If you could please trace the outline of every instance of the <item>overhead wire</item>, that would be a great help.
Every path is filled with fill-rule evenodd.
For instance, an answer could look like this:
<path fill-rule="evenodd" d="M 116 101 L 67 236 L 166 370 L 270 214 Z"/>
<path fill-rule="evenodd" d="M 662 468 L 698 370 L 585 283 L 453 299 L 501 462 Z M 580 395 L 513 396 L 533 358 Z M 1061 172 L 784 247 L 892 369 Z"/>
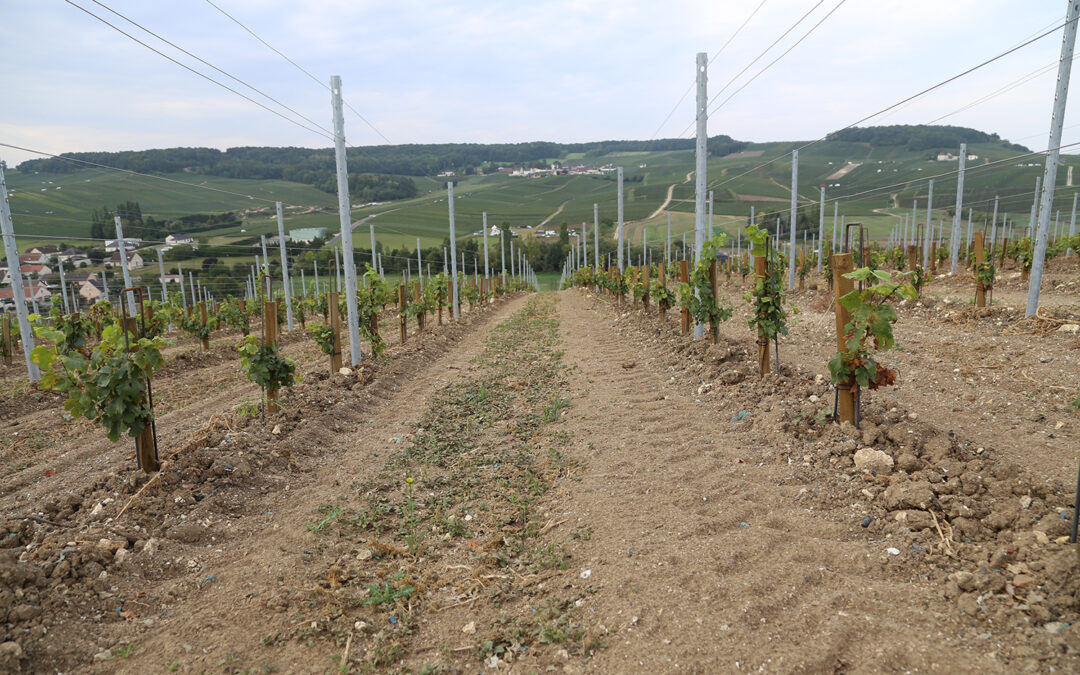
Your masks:
<path fill-rule="evenodd" d="M 999 60 L 1051 34 L 1064 27 L 1064 23 L 1044 32 L 959 73 L 926 88 L 899 101 L 851 123 L 846 126 L 796 148 L 801 151 L 825 140 L 831 135 L 851 128 L 883 114 L 908 102 L 923 96 L 975 71 Z M 733 177 L 711 184 L 710 188 L 720 187 L 752 173 L 790 155 L 788 151 Z"/>
<path fill-rule="evenodd" d="M 824 3 L 824 0 L 819 0 L 812 7 L 756 57 L 725 84 L 708 102 L 706 108 L 711 105 L 716 98 L 721 94 L 770 51 L 774 47 L 796 28 L 811 14 Z M 678 135 L 680 137 L 684 136 L 694 124 L 693 122 Z"/>
<path fill-rule="evenodd" d="M 734 91 L 718 105 L 708 113 L 710 116 L 718 111 L 729 101 L 793 50 L 800 44 L 837 11 L 848 0 L 840 0 L 832 9 L 794 43 L 791 45 L 782 53 Z"/>
<path fill-rule="evenodd" d="M 190 72 L 224 89 L 305 130 L 333 141 L 333 137 L 317 129 L 311 128 L 295 120 L 234 88 L 211 77 L 166 54 L 112 23 L 106 19 L 77 4 L 71 0 L 63 0 L 68 4 L 76 8 L 137 43 Z"/>
<path fill-rule="evenodd" d="M 254 86 L 211 63 L 153 31 L 138 23 L 129 17 L 113 9 L 99 0 L 90 0 L 115 15 L 121 18 L 181 52 L 255 92 L 306 121 L 331 136 L 333 132 L 308 117 Z"/>
<path fill-rule="evenodd" d="M 227 12 L 211 0 L 205 0 L 208 4 L 235 23 L 261 43 L 322 87 L 329 90 L 329 86 L 276 48 L 271 45 L 242 22 Z M 389 144 L 393 144 L 378 128 L 343 98 L 343 104 L 377 134 Z"/>
<path fill-rule="evenodd" d="M 762 0 L 753 11 L 732 35 L 710 59 L 708 63 L 710 66 L 741 32 L 765 4 L 768 0 Z M 653 133 L 651 139 L 655 139 L 661 130 L 685 99 L 688 94 L 693 90 L 694 81 L 687 88 L 668 114 Z"/>
<path fill-rule="evenodd" d="M 958 175 L 960 168 L 953 170 L 933 175 L 877 187 L 869 188 L 856 192 L 828 198 L 824 202 L 829 203 L 843 200 L 847 200 L 910 185 L 915 182 L 920 182 Z M 989 167 L 1006 168 L 1000 165 L 1028 157 L 1045 155 L 1054 150 L 1059 150 L 1080 145 L 1080 141 L 1061 145 L 1056 148 L 1040 151 L 1035 151 L 1007 157 L 971 167 L 965 167 L 965 176 L 976 175 Z M 806 208 L 813 208 L 821 203 L 816 200 L 802 203 L 796 207 L 796 211 Z M 766 216 L 786 213 L 790 213 L 790 208 L 775 211 L 763 212 L 759 215 Z"/>

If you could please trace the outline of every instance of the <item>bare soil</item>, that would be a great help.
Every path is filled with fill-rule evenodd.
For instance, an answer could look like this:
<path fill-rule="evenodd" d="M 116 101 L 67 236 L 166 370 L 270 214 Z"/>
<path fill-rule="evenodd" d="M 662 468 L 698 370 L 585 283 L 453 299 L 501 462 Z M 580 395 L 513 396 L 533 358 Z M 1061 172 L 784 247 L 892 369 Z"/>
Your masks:
<path fill-rule="evenodd" d="M 327 375 L 326 360 L 305 335 L 286 335 L 283 349 L 300 362 L 305 380 L 282 396 L 283 413 L 263 420 L 252 414 L 259 391 L 244 379 L 231 352 L 235 336 L 216 338 L 210 353 L 181 338 L 155 388 L 164 470 L 153 478 L 135 471 L 131 442 L 110 444 L 99 430 L 66 417 L 59 400 L 21 386 L 14 366 L 0 377 L 3 433 L 0 448 L 0 672 L 913 672 L 1075 672 L 1080 669 L 1080 559 L 1067 538 L 1077 466 L 1080 339 L 1057 328 L 1080 317 L 1080 262 L 1075 258 L 1051 266 L 1038 319 L 1022 317 L 1026 286 L 1010 268 L 996 284 L 994 307 L 975 309 L 970 274 L 935 278 L 920 301 L 900 306 L 896 349 L 883 359 L 901 372 L 897 385 L 864 395 L 860 428 L 831 424 L 832 394 L 826 363 L 836 348 L 829 289 L 796 292 L 797 321 L 780 346 L 780 375 L 758 376 L 741 280 L 731 279 L 723 291 L 737 314 L 721 326 L 717 345 L 680 335 L 677 310 L 662 324 L 656 312 L 584 290 L 512 298 L 466 313 L 460 323 L 435 327 L 398 345 L 396 321 L 382 321 L 389 352 L 349 376 Z"/>

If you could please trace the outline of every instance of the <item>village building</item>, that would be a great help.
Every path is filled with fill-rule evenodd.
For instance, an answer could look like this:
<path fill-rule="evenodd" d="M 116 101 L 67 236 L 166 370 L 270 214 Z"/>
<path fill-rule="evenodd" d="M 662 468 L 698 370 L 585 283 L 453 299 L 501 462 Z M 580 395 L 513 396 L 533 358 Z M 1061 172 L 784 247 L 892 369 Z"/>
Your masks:
<path fill-rule="evenodd" d="M 125 251 L 129 270 L 140 269 L 144 267 L 144 262 L 142 256 L 138 253 L 134 251 Z M 105 267 L 121 267 L 121 258 L 118 250 L 105 263 Z"/>

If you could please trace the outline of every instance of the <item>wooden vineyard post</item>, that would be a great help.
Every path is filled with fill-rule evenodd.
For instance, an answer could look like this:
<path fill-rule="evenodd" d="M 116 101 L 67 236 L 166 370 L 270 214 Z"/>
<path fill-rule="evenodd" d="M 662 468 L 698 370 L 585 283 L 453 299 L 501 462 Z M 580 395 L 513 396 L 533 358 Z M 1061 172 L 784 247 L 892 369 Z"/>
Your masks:
<path fill-rule="evenodd" d="M 661 262 L 658 267 L 658 282 L 659 286 L 666 289 L 666 268 L 665 263 Z M 659 317 L 661 325 L 665 324 L 666 318 L 666 308 L 661 304 L 659 307 Z"/>
<path fill-rule="evenodd" d="M 837 337 L 837 348 L 840 353 L 846 352 L 846 326 L 850 321 L 850 313 L 843 306 L 839 299 L 854 289 L 854 281 L 842 276 L 852 271 L 853 267 L 852 253 L 848 252 L 833 255 L 832 260 L 835 314 Z M 837 401 L 837 421 L 841 423 L 845 421 L 855 425 L 855 395 L 852 390 L 855 383 L 847 382 L 836 385 L 838 394 Z"/>
<path fill-rule="evenodd" d="M 918 247 L 914 245 L 907 245 L 907 265 L 908 271 L 914 271 L 918 264 Z"/>
<path fill-rule="evenodd" d="M 239 305 L 239 308 L 241 312 L 246 313 L 246 299 L 242 298 L 241 297 L 238 301 Z"/>
<path fill-rule="evenodd" d="M 759 326 L 757 340 L 757 351 L 758 355 L 759 371 L 762 377 L 770 371 L 770 362 L 769 341 L 765 335 L 764 329 Z M 754 256 L 755 282 L 759 279 L 764 283 L 767 275 L 767 258 L 764 256 Z"/>
<path fill-rule="evenodd" d="M 689 311 L 684 305 L 681 309 L 682 327 L 682 334 L 685 335 L 689 333 L 690 327 L 690 318 Z M 680 263 L 680 279 L 682 283 L 688 283 L 689 281 L 688 261 L 682 260 Z"/>
<path fill-rule="evenodd" d="M 267 347 L 271 347 L 276 344 L 277 336 L 277 301 L 265 301 L 264 306 L 263 317 L 264 343 Z M 267 389 L 266 395 L 267 399 L 266 412 L 271 415 L 278 413 L 278 401 L 279 391 L 277 388 Z"/>
<path fill-rule="evenodd" d="M 403 283 L 398 286 L 399 319 L 400 329 L 400 335 L 401 343 L 404 344 L 407 338 L 407 317 L 405 313 L 407 308 L 407 291 L 406 287 Z"/>
<path fill-rule="evenodd" d="M 422 294 L 420 282 L 418 280 L 414 282 L 413 294 L 414 300 L 418 305 L 422 300 Z M 426 312 L 417 313 L 417 328 L 418 332 L 422 332 L 425 328 Z"/>
<path fill-rule="evenodd" d="M 985 260 L 984 240 L 982 232 L 974 232 L 974 239 L 975 260 L 976 280 L 976 307 L 986 307 L 986 289 L 981 281 L 978 277 L 978 271 Z"/>
<path fill-rule="evenodd" d="M 709 269 L 709 274 L 714 306 L 719 308 L 719 296 L 718 279 L 719 273 L 717 260 L 713 259 Z M 713 323 L 711 327 L 712 343 L 717 345 L 718 341 L 718 335 L 719 323 Z"/>
<path fill-rule="evenodd" d="M 647 266 L 642 268 L 642 280 L 644 288 L 643 303 L 644 314 L 647 315 L 649 307 L 649 292 L 650 276 L 649 274 L 650 270 Z"/>
<path fill-rule="evenodd" d="M 805 254 L 800 250 L 797 256 L 797 269 L 801 269 L 804 261 L 804 256 Z M 798 291 L 804 291 L 805 281 L 804 277 L 800 275 L 798 278 Z"/>
<path fill-rule="evenodd" d="M 1001 254 L 998 265 L 999 269 L 1004 270 L 1004 267 L 1006 255 L 1008 240 L 1006 236 L 1002 241 L 1002 245 Z"/>
<path fill-rule="evenodd" d="M 3 357 L 5 365 L 12 365 L 13 360 L 12 353 L 11 328 L 10 314 L 3 315 L 2 328 L 3 350 Z"/>
<path fill-rule="evenodd" d="M 447 281 L 447 299 L 448 307 L 453 303 L 453 280 L 448 278 Z M 448 309 L 447 316 L 448 322 L 452 320 L 453 314 L 453 309 Z M 441 317 L 440 322 L 441 324 Z"/>
<path fill-rule="evenodd" d="M 331 329 L 333 337 L 333 348 L 329 358 L 329 366 L 331 375 L 338 372 L 343 366 L 341 344 L 341 319 L 339 303 L 339 293 L 335 292 L 328 292 L 327 296 L 328 316 L 329 314 L 328 327 Z"/>
<path fill-rule="evenodd" d="M 146 473 L 150 473 L 160 470 L 160 465 L 157 454 L 156 441 L 152 417 L 149 424 L 147 424 L 136 438 L 136 454 L 139 467 Z M 126 333 L 130 333 L 129 343 L 129 351 L 136 351 L 139 337 L 138 318 L 134 316 L 127 316 L 125 304 L 123 298 L 125 292 L 132 291 L 138 294 L 140 290 L 132 287 L 121 290 L 120 303 L 122 314 L 121 320 L 123 329 Z M 146 390 L 141 396 L 144 402 L 149 398 L 152 411 L 152 397 L 149 380 L 146 380 Z M 145 311 L 141 296 L 136 296 L 141 311 Z"/>
<path fill-rule="evenodd" d="M 199 308 L 201 325 L 205 327 L 208 321 L 207 314 L 207 310 L 205 302 L 199 302 Z M 210 347 L 209 342 L 209 336 L 202 338 L 202 345 L 203 351 L 208 351 Z"/>
<path fill-rule="evenodd" d="M 931 273 L 936 273 L 937 265 L 937 257 L 936 253 L 937 249 L 937 243 L 936 241 L 932 243 L 930 260 L 931 262 Z"/>

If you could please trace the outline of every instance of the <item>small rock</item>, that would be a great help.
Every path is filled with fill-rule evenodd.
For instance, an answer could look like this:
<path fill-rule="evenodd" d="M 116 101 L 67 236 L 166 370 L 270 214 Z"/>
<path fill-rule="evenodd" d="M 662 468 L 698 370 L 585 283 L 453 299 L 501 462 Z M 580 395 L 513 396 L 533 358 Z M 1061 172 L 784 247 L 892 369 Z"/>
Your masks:
<path fill-rule="evenodd" d="M 1021 509 L 1028 509 L 1033 501 L 1031 497 L 1027 495 L 1023 495 L 1025 496 L 1020 497 L 1020 505 Z"/>
<path fill-rule="evenodd" d="M 91 511 L 90 516 L 95 517 L 99 516 L 103 510 L 103 504 L 99 502 L 95 505 Z"/>
<path fill-rule="evenodd" d="M 1023 588 L 1030 585 L 1034 582 L 1034 578 L 1032 576 L 1025 574 L 1018 574 L 1013 577 L 1012 584 L 1015 588 Z"/>
<path fill-rule="evenodd" d="M 1076 334 L 1076 333 L 1080 333 L 1080 324 L 1062 324 L 1057 330 L 1057 332 Z"/>
<path fill-rule="evenodd" d="M 363 548 L 358 551 L 356 557 L 357 559 L 362 561 L 371 559 L 373 556 L 373 551 L 368 548 Z"/>
<path fill-rule="evenodd" d="M 273 428 L 271 433 L 274 435 L 278 435 L 281 433 L 281 429 L 279 424 L 275 424 Z"/>
<path fill-rule="evenodd" d="M 152 538 L 147 541 L 142 550 L 148 556 L 153 556 L 157 551 L 159 547 L 160 543 L 157 538 Z"/>
<path fill-rule="evenodd" d="M 344 376 L 348 376 L 352 375 L 353 370 L 347 367 L 343 367 L 338 370 L 339 374 L 340 374 Z"/>
<path fill-rule="evenodd" d="M 556 651 L 556 657 L 562 660 L 567 661 L 569 660 L 570 656 L 567 649 L 563 648 Z"/>
<path fill-rule="evenodd" d="M 461 631 L 466 634 L 476 634 L 476 626 L 475 621 L 471 621 L 464 625 Z"/>
<path fill-rule="evenodd" d="M 1069 624 L 1062 622 L 1050 622 L 1044 625 L 1044 629 L 1048 632 L 1052 634 L 1058 634 L 1062 632 Z"/>
<path fill-rule="evenodd" d="M 0 664 L 10 664 L 14 667 L 18 662 L 23 656 L 23 651 L 19 643 L 11 641 L 0 643 Z"/>
<path fill-rule="evenodd" d="M 112 655 L 109 650 L 105 650 L 94 655 L 93 660 L 96 661 L 107 661 L 111 659 Z"/>
<path fill-rule="evenodd" d="M 1037 543 L 1042 544 L 1049 544 L 1050 542 L 1049 538 L 1046 533 L 1038 530 L 1034 530 L 1033 533 L 1036 539 Z"/>
<path fill-rule="evenodd" d="M 861 523 L 861 527 L 866 528 L 872 523 L 873 519 L 871 516 L 867 516 Z"/>
<path fill-rule="evenodd" d="M 816 395 L 811 395 L 808 400 L 812 403 L 816 403 L 820 400 L 818 396 Z"/>
<path fill-rule="evenodd" d="M 890 555 L 894 556 L 898 556 L 900 553 L 899 549 L 892 547 L 886 548 L 886 552 Z"/>
<path fill-rule="evenodd" d="M 587 569 L 582 571 L 579 575 L 581 579 L 588 579 L 591 577 L 592 571 L 591 569 Z"/>
<path fill-rule="evenodd" d="M 122 548 L 118 548 L 114 555 L 114 563 L 118 565 L 124 563 L 129 553 L 128 549 Z"/>
<path fill-rule="evenodd" d="M 485 666 L 490 669 L 497 669 L 500 664 L 500 660 L 497 656 L 493 655 L 484 660 Z"/>
<path fill-rule="evenodd" d="M 894 465 L 894 459 L 886 453 L 869 447 L 865 447 L 859 449 L 854 456 L 854 463 L 857 470 L 864 471 L 871 471 L 875 473 L 890 473 Z"/>

